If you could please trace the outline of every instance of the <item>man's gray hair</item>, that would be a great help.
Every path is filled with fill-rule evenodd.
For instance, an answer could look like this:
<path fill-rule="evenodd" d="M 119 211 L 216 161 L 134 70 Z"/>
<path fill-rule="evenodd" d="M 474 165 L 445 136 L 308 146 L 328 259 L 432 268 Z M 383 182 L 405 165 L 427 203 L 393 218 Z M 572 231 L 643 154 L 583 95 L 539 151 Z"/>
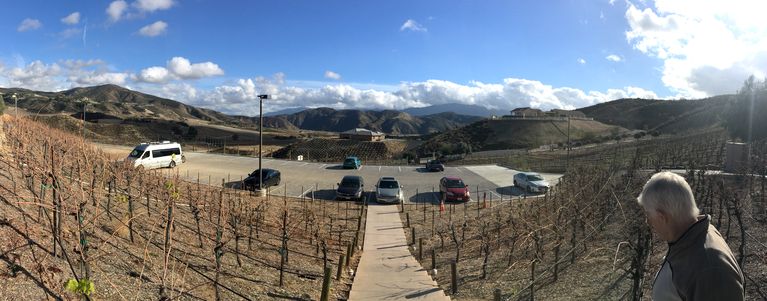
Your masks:
<path fill-rule="evenodd" d="M 670 215 L 675 220 L 679 220 L 689 217 L 697 217 L 699 214 L 699 210 L 696 204 L 693 193 L 689 185 L 683 177 L 671 172 L 658 172 L 652 176 L 644 186 L 643 190 L 637 199 L 639 203 L 645 210 L 650 212 L 658 210 Z"/>

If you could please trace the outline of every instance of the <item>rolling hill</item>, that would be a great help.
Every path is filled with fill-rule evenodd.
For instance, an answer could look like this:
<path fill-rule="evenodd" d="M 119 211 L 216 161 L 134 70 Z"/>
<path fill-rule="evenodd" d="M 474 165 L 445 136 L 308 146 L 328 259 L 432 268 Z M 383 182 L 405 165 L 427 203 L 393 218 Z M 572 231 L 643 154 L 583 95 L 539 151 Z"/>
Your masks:
<path fill-rule="evenodd" d="M 509 114 L 510 110 L 488 109 L 482 106 L 453 103 L 449 103 L 447 104 L 443 104 L 417 108 L 409 108 L 402 110 L 404 112 L 414 116 L 423 116 L 448 112 L 459 113 L 463 115 L 482 117 L 488 118 L 494 115 L 498 116 L 507 115 Z"/>
<path fill-rule="evenodd" d="M 730 95 L 722 95 L 698 100 L 659 100 L 637 99 L 621 99 L 579 109 L 578 110 L 600 122 L 630 129 L 657 131 L 663 133 L 674 133 L 722 126 L 723 118 L 734 98 Z"/>
<path fill-rule="evenodd" d="M 429 154 L 436 151 L 445 154 L 495 150 L 508 149 L 534 148 L 542 145 L 562 143 L 567 142 L 567 121 L 526 120 L 522 119 L 502 119 L 498 120 L 482 120 L 463 127 L 442 133 L 434 136 L 418 147 L 416 151 L 422 154 Z M 580 120 L 573 119 L 570 123 L 570 136 L 572 141 L 593 137 L 613 135 L 627 131 L 626 129 L 616 126 L 608 125 L 592 120 Z"/>
<path fill-rule="evenodd" d="M 418 117 L 402 112 L 393 110 L 375 111 L 347 110 L 337 110 L 329 108 L 316 108 L 288 115 L 283 115 L 264 118 L 264 127 L 325 131 L 340 132 L 356 128 L 365 128 L 390 134 L 401 135 L 427 134 L 449 130 L 480 120 L 481 117 L 461 115 L 448 112 Z"/>

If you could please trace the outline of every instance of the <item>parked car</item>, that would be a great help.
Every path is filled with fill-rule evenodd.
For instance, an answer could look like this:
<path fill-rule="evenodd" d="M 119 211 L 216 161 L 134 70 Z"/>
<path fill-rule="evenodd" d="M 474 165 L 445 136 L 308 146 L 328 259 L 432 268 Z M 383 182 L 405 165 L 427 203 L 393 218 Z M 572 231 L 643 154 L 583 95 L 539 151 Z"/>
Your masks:
<path fill-rule="evenodd" d="M 135 147 L 128 156 L 127 159 L 135 167 L 141 167 L 147 169 L 162 168 L 166 167 L 173 168 L 177 165 L 185 162 L 186 160 L 179 143 L 167 141 L 163 141 L 161 142 L 156 142 L 142 143 Z"/>
<path fill-rule="evenodd" d="M 392 204 L 401 203 L 404 198 L 404 194 L 402 188 L 405 188 L 393 177 L 381 177 L 378 182 L 376 186 L 376 201 L 379 203 L 387 203 Z"/>
<path fill-rule="evenodd" d="M 464 183 L 460 177 L 448 176 L 441 179 L 439 184 L 440 190 L 440 199 L 446 201 L 470 201 L 470 194 L 468 186 Z"/>
<path fill-rule="evenodd" d="M 444 166 L 442 162 L 438 160 L 428 160 L 426 164 L 426 169 L 429 171 L 444 171 Z"/>
<path fill-rule="evenodd" d="M 350 157 L 346 157 L 343 163 L 343 168 L 348 169 L 358 169 L 360 168 L 362 164 L 360 159 L 354 156 L 348 156 Z"/>
<path fill-rule="evenodd" d="M 540 174 L 531 172 L 521 172 L 514 175 L 513 181 L 515 186 L 520 188 L 529 193 L 545 193 L 550 189 L 550 185 Z"/>
<path fill-rule="evenodd" d="M 281 173 L 277 170 L 264 168 L 262 174 L 263 177 L 261 182 L 264 188 L 268 188 L 274 186 L 279 186 L 281 179 Z M 258 190 L 262 189 L 259 183 L 259 170 L 257 169 L 249 174 L 243 181 L 243 188 L 249 190 Z"/>
<path fill-rule="evenodd" d="M 341 182 L 337 184 L 338 186 L 336 193 L 336 199 L 349 199 L 347 200 L 355 199 L 361 201 L 364 195 L 364 181 L 362 177 L 358 176 L 351 175 L 347 175 L 342 178 Z"/>

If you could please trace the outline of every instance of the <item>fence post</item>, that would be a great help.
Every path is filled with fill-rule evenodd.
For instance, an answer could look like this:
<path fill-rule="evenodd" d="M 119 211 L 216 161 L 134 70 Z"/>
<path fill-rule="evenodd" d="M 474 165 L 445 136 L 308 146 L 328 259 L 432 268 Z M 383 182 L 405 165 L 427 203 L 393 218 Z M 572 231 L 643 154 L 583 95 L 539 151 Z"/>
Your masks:
<path fill-rule="evenodd" d="M 410 228 L 410 220 L 409 213 L 406 213 L 406 228 Z M 404 205 L 403 206 L 404 208 Z"/>
<path fill-rule="evenodd" d="M 331 277 L 332 269 L 331 267 L 325 267 L 323 280 L 323 284 L 321 294 L 320 300 L 323 301 L 328 301 L 330 286 Z"/>
<path fill-rule="evenodd" d="M 500 301 L 502 300 L 501 289 L 497 288 L 494 291 L 494 301 Z"/>
<path fill-rule="evenodd" d="M 437 269 L 436 262 L 436 252 L 434 248 L 432 248 L 431 253 L 431 261 L 432 269 L 435 270 Z"/>
<path fill-rule="evenodd" d="M 418 259 L 422 261 L 423 259 L 423 237 L 419 238 L 418 249 L 419 247 L 419 255 Z"/>
<path fill-rule="evenodd" d="M 411 228 L 412 244 L 413 245 L 415 245 L 415 228 Z"/>
<path fill-rule="evenodd" d="M 341 279 L 343 269 L 343 265 L 345 261 L 345 255 L 343 254 L 341 254 L 339 259 L 338 266 L 337 275 L 336 279 L 339 280 Z"/>
<path fill-rule="evenodd" d="M 453 295 L 457 294 L 458 292 L 457 279 L 457 269 L 456 262 L 452 260 L 451 265 L 451 290 Z"/>

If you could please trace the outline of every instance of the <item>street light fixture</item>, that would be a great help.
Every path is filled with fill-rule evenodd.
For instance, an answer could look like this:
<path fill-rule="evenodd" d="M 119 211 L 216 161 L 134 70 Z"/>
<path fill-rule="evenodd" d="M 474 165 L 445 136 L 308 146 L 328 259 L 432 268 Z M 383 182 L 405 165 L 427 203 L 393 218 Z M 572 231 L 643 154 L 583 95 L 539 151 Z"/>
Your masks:
<path fill-rule="evenodd" d="M 18 114 L 17 98 L 17 94 L 13 92 L 12 97 L 14 100 L 15 108 L 14 115 L 14 119 L 17 120 Z"/>
<path fill-rule="evenodd" d="M 262 153 L 263 137 L 262 133 L 263 123 L 263 100 L 267 99 L 271 99 L 270 95 L 266 94 L 261 94 L 263 95 L 258 95 L 259 101 L 259 160 L 258 158 L 259 166 L 259 188 L 260 192 L 263 188 L 263 182 L 262 157 Z"/>

